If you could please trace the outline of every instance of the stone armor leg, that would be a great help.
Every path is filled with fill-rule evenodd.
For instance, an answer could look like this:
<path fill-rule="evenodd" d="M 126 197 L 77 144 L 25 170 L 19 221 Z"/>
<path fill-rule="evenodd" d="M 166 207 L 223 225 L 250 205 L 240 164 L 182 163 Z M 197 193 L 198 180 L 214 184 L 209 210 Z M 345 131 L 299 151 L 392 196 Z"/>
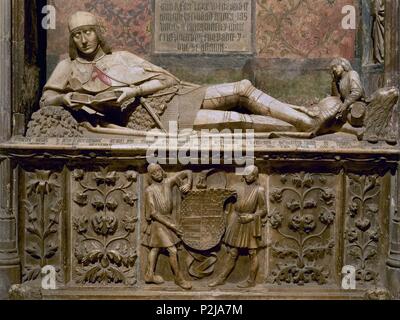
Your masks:
<path fill-rule="evenodd" d="M 240 106 L 247 109 L 250 113 L 258 115 L 270 117 L 284 121 L 292 125 L 299 131 L 312 131 L 316 124 L 313 118 L 308 115 L 305 108 L 284 103 L 277 100 L 254 87 L 249 80 L 243 80 L 239 82 L 216 85 L 208 87 L 203 105 L 203 109 L 212 110 L 229 110 L 235 107 Z"/>

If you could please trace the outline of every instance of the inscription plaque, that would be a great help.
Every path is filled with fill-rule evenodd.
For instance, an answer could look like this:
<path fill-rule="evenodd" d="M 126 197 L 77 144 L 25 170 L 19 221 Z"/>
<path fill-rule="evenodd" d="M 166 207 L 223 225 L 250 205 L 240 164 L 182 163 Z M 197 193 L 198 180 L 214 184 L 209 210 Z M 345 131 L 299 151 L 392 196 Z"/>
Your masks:
<path fill-rule="evenodd" d="M 154 47 L 155 53 L 207 54 L 215 54 L 238 53 L 249 54 L 253 52 L 252 39 L 253 30 L 252 15 L 253 9 L 252 0 L 226 0 L 222 1 L 208 0 L 155 0 Z"/>

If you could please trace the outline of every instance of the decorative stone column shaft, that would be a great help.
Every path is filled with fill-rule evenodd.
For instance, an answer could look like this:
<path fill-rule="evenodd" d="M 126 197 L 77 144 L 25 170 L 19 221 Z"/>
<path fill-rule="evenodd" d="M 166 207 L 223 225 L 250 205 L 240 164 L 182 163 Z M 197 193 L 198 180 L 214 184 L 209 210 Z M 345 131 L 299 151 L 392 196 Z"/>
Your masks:
<path fill-rule="evenodd" d="M 386 0 L 385 5 L 385 11 L 386 13 L 385 20 L 385 85 L 400 87 L 400 0 Z M 392 293 L 395 298 L 400 298 L 400 214 L 399 210 L 400 200 L 400 171 L 397 174 L 397 188 L 395 197 L 397 197 L 397 201 L 394 201 L 397 207 L 392 210 L 393 214 L 390 218 L 390 228 L 391 240 L 389 252 L 389 257 L 387 261 L 388 269 L 388 274 L 387 281 Z M 399 107 L 393 122 L 397 127 L 398 130 L 400 128 L 399 121 Z M 399 141 L 399 131 L 397 137 Z"/>
<path fill-rule="evenodd" d="M 0 299 L 7 297 L 8 290 L 11 284 L 20 282 L 20 270 L 19 259 L 17 249 L 16 224 L 16 218 L 12 208 L 12 177 L 10 161 L 8 160 L 0 159 Z M 12 109 L 11 88 L 12 84 L 11 77 L 11 29 L 12 31 L 11 0 L 0 1 L 0 94 L 0 143 L 10 139 L 12 130 L 11 120 L 12 118 Z"/>

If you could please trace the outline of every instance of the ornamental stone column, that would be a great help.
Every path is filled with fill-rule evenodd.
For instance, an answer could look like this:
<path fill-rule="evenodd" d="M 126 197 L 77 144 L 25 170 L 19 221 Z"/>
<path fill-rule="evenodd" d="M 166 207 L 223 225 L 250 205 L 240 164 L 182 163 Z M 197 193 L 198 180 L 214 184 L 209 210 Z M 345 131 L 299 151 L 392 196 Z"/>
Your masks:
<path fill-rule="evenodd" d="M 385 76 L 385 86 L 395 86 L 400 88 L 400 0 L 386 0 L 385 5 Z M 400 214 L 399 210 L 400 200 L 400 172 L 397 173 L 397 188 L 396 193 L 397 201 L 395 201 L 397 207 L 391 210 L 393 213 L 390 220 L 390 226 L 391 242 L 389 252 L 389 257 L 387 261 L 388 269 L 388 284 L 391 289 L 392 293 L 396 298 L 400 298 Z M 400 129 L 399 120 L 399 109 L 398 107 L 394 122 Z M 398 133 L 397 139 L 400 141 Z"/>
<path fill-rule="evenodd" d="M 12 209 L 12 170 L 9 160 L 0 158 L 0 299 L 6 298 L 9 287 L 13 284 L 20 282 L 20 264 L 17 250 L 16 221 L 15 213 Z M 0 3 L 0 143 L 8 140 L 11 136 L 12 128 L 11 121 L 12 117 L 11 80 L 11 32 L 12 28 L 11 7 L 11 0 L 2 0 Z"/>

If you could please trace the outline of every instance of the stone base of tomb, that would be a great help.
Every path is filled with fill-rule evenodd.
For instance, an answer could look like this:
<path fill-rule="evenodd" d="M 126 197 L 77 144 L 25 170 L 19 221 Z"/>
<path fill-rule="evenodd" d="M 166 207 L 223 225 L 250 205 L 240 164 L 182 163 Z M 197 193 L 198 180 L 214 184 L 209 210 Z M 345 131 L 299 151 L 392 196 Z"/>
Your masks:
<path fill-rule="evenodd" d="M 393 280 L 394 269 L 386 263 L 392 261 L 391 239 L 397 214 L 397 167 L 400 153 L 398 148 L 384 143 L 372 144 L 350 140 L 280 140 L 256 139 L 254 153 L 249 157 L 260 170 L 259 184 L 265 188 L 269 217 L 262 222 L 262 245 L 258 252 L 260 267 L 257 278 L 257 286 L 250 289 L 239 289 L 236 285 L 248 278 L 249 260 L 246 250 L 242 251 L 234 269 L 223 286 L 212 289 L 207 286 L 224 267 L 227 247 L 223 244 L 223 233 L 213 232 L 212 225 L 203 219 L 202 225 L 218 244 L 211 249 L 204 251 L 195 250 L 186 242 L 178 247 L 179 262 L 185 279 L 192 282 L 193 290 L 184 290 L 175 285 L 167 254 L 163 251 L 158 260 L 156 272 L 165 279 L 165 285 L 147 285 L 144 280 L 148 249 L 142 245 L 143 232 L 146 227 L 144 193 L 149 184 L 146 157 L 151 145 L 142 138 L 90 139 L 76 138 L 15 138 L 0 146 L 1 159 L 10 159 L 14 177 L 10 202 L 17 217 L 18 233 L 18 252 L 21 263 L 21 285 L 13 286 L 11 298 L 42 299 L 204 299 L 208 300 L 229 299 L 384 299 L 396 297 L 399 287 Z M 194 175 L 194 187 L 210 190 L 229 190 L 229 186 L 240 181 L 241 177 L 234 172 L 238 165 L 225 162 L 222 154 L 219 164 L 195 164 L 195 156 L 190 164 L 168 163 L 162 166 L 167 174 L 190 169 Z M 45 275 L 41 273 L 47 265 L 55 268 L 56 290 L 39 289 Z M 343 290 L 343 269 L 346 265 L 354 274 L 355 290 Z M 194 215 L 205 211 L 208 203 L 192 203 Z M 174 189 L 174 215 L 179 215 L 180 194 Z M 193 224 L 190 235 L 192 240 L 202 231 Z M 212 154 L 212 147 L 206 153 Z"/>
<path fill-rule="evenodd" d="M 114 289 L 110 292 L 110 289 L 104 288 L 105 289 L 97 288 L 96 290 L 77 288 L 71 288 L 42 293 L 43 300 L 82 300 L 108 300 L 112 299 L 123 300 L 221 300 L 362 300 L 370 298 L 369 294 L 361 290 L 357 290 L 351 292 L 329 288 L 290 288 L 272 289 L 261 285 L 251 290 L 244 290 L 226 288 L 210 291 L 206 289 L 200 290 L 193 290 L 189 292 L 179 290 L 171 282 L 171 286 L 166 286 L 163 290 L 139 287 L 134 290 L 132 288 Z"/>

